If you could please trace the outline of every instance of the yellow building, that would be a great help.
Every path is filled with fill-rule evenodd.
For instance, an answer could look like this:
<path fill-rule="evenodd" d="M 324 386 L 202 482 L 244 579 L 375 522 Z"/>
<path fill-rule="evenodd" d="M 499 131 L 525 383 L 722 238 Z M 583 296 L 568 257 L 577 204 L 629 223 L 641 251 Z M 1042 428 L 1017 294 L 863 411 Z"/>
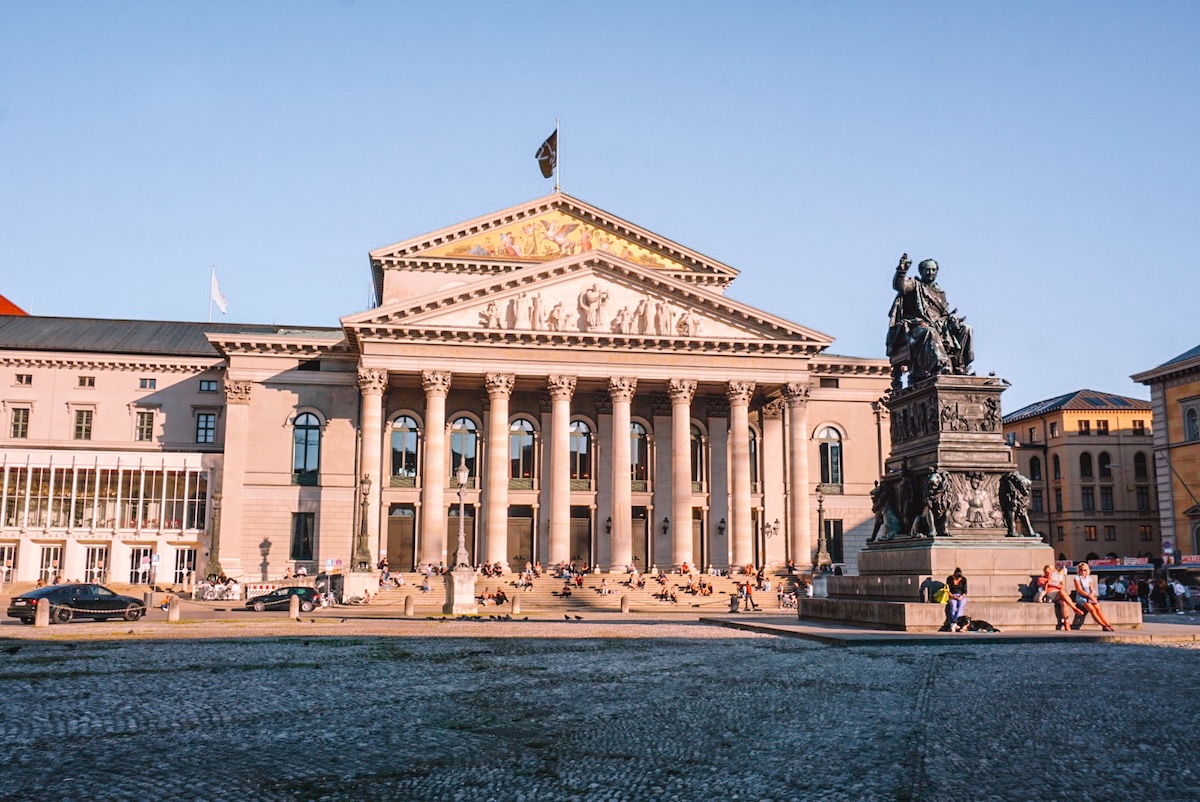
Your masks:
<path fill-rule="evenodd" d="M 1032 480 L 1030 514 L 1034 525 L 1054 548 L 1059 560 L 1076 560 L 1159 555 L 1162 545 L 1156 510 L 1151 405 L 1144 401 L 1090 390 L 1080 390 L 1029 405 L 1004 417 L 1004 430 L 1021 472 Z"/>
<path fill-rule="evenodd" d="M 1169 542 L 1174 550 L 1183 555 L 1195 555 L 1200 552 L 1200 456 L 1200 345 L 1150 370 L 1133 375 L 1133 379 L 1151 388 L 1151 402 L 1155 418 L 1159 422 L 1154 433 L 1154 447 L 1160 518 L 1164 547 Z"/>

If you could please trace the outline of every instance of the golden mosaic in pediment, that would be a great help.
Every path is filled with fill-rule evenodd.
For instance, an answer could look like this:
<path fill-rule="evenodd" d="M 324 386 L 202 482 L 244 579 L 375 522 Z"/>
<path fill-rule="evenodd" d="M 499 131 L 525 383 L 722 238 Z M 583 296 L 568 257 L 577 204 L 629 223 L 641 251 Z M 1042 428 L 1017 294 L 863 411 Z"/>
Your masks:
<path fill-rule="evenodd" d="M 546 213 L 431 249 L 422 255 L 431 256 L 543 262 L 592 251 L 608 253 L 638 264 L 650 267 L 677 270 L 689 270 L 685 266 L 631 241 L 557 210 Z"/>

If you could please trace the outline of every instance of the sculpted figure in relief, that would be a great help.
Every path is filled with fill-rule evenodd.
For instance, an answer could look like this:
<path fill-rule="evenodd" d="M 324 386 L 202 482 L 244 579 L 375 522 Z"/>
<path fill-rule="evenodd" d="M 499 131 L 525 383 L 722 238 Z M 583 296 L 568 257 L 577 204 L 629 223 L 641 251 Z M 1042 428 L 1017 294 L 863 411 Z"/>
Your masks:
<path fill-rule="evenodd" d="M 629 333 L 632 320 L 630 311 L 628 305 L 620 309 L 614 317 L 611 323 L 611 328 L 614 333 Z"/>
<path fill-rule="evenodd" d="M 548 330 L 553 331 L 563 331 L 566 325 L 565 314 L 562 302 L 557 302 L 547 315 L 546 322 Z"/>
<path fill-rule="evenodd" d="M 670 336 L 673 331 L 673 313 L 669 305 L 664 301 L 656 302 L 654 322 L 655 328 L 655 333 L 661 336 Z"/>
<path fill-rule="evenodd" d="M 526 292 L 521 292 L 512 302 L 514 318 L 514 328 L 520 330 L 526 330 L 531 328 L 530 319 L 530 302 Z"/>
<path fill-rule="evenodd" d="M 543 326 L 545 313 L 543 307 L 543 301 L 540 293 L 532 295 L 530 319 L 531 328 L 535 330 L 541 330 Z"/>
<path fill-rule="evenodd" d="M 691 310 L 685 310 L 678 322 L 677 327 L 678 333 L 682 336 L 694 336 L 698 333 L 699 325 L 699 319 L 695 316 Z"/>
<path fill-rule="evenodd" d="M 643 297 L 639 302 L 636 307 L 633 314 L 633 319 L 634 327 L 630 330 L 634 333 L 643 334 L 649 333 L 651 324 L 649 309 L 649 302 L 647 298 Z"/>
<path fill-rule="evenodd" d="M 1022 523 L 1027 537 L 1040 537 L 1033 527 L 1028 514 L 1031 480 L 1013 470 L 1001 477 L 999 498 L 1008 537 L 1018 537 L 1017 523 Z"/>
<path fill-rule="evenodd" d="M 606 290 L 601 290 L 597 284 L 593 284 L 590 288 L 582 292 L 579 298 L 579 305 L 583 313 L 586 330 L 595 332 L 601 325 L 601 319 L 603 308 L 609 298 Z"/>
<path fill-rule="evenodd" d="M 483 318 L 484 327 L 488 329 L 502 329 L 503 327 L 498 306 L 496 302 L 491 300 L 482 314 Z"/>

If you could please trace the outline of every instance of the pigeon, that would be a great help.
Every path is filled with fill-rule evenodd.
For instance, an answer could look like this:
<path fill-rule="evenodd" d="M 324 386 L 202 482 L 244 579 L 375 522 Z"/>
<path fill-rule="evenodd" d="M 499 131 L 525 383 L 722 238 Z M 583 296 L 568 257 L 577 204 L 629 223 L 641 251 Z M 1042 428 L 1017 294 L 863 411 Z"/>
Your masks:
<path fill-rule="evenodd" d="M 528 621 L 530 617 L 526 616 L 521 620 L 526 621 Z"/>
<path fill-rule="evenodd" d="M 583 617 L 579 615 L 576 615 L 574 616 L 575 620 L 583 620 Z"/>
<path fill-rule="evenodd" d="M 134 630 L 132 629 L 128 631 L 127 634 L 132 635 L 134 634 Z"/>
<path fill-rule="evenodd" d="M 570 619 L 572 618 L 568 615 L 564 614 L 564 619 L 568 621 L 572 620 Z"/>
<path fill-rule="evenodd" d="M 348 619 L 346 618 L 341 618 L 340 621 L 340 623 L 346 623 Z"/>

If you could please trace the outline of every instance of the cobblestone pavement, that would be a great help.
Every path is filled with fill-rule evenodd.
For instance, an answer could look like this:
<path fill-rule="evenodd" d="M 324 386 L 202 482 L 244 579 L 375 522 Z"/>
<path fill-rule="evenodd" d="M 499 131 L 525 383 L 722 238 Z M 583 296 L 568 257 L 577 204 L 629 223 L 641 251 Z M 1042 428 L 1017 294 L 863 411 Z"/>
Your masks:
<path fill-rule="evenodd" d="M 1200 701 L 1191 690 L 1200 677 L 1200 650 L 1185 647 L 1072 643 L 862 647 L 847 649 L 690 623 L 349 621 L 172 625 L 82 624 L 44 630 L 5 628 L 0 648 L 0 800 L 718 800 L 1098 800 L 1121 796 L 1176 800 L 1196 798 L 1200 753 L 1192 731 Z"/>

